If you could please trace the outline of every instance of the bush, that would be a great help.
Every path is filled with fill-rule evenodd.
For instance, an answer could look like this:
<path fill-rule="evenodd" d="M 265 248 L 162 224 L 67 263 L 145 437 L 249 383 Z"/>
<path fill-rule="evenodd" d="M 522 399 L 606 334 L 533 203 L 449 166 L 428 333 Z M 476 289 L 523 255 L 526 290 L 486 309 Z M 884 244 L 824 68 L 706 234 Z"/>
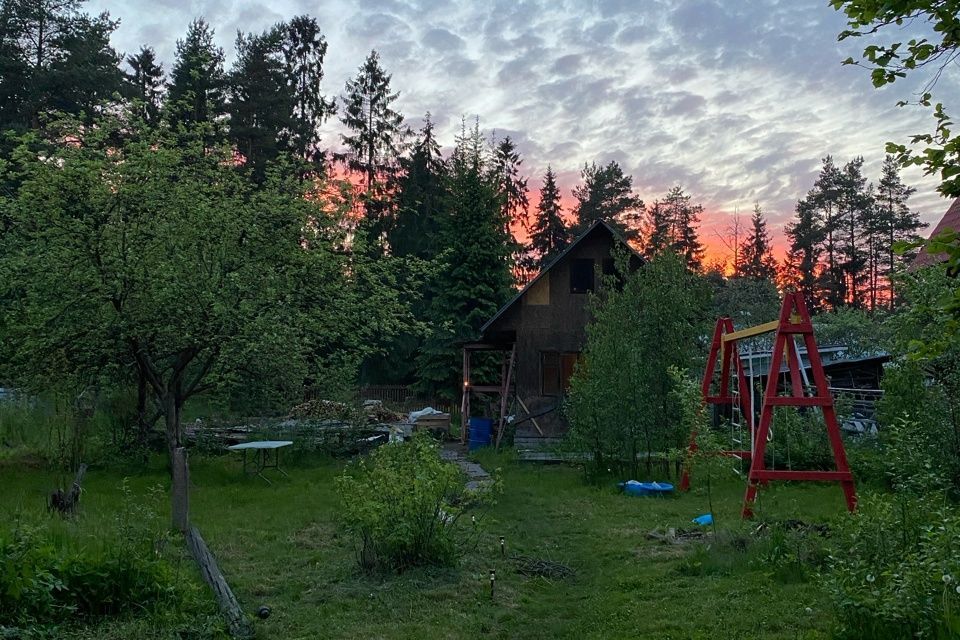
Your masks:
<path fill-rule="evenodd" d="M 143 609 L 161 603 L 175 604 L 183 591 L 170 565 L 160 556 L 158 543 L 164 538 L 155 535 L 156 514 L 151 509 L 134 504 L 127 492 L 126 507 L 118 516 L 111 531 L 86 536 L 78 535 L 75 529 L 58 530 L 54 521 L 47 520 L 34 524 L 18 521 L 10 530 L 0 530 L 0 625 L 27 626 L 54 624 L 70 620 L 77 616 L 94 617 L 113 615 L 132 609 Z"/>
<path fill-rule="evenodd" d="M 898 496 L 862 497 L 857 513 L 845 520 L 830 559 L 831 570 L 825 575 L 840 621 L 839 636 L 846 638 L 923 638 L 956 637 L 960 632 L 960 559 L 956 552 L 960 545 L 960 516 L 943 506 L 943 496 L 932 495 L 922 498 L 902 494 Z"/>
<path fill-rule="evenodd" d="M 342 517 L 347 529 L 359 537 L 358 563 L 366 571 L 388 569 L 400 572 L 413 566 L 454 564 L 459 554 L 459 525 L 461 517 L 472 506 L 491 493 L 494 487 L 475 491 L 465 489 L 463 474 L 455 464 L 445 462 L 440 458 L 438 445 L 427 436 L 418 434 L 407 442 L 386 445 L 350 466 L 336 482 L 342 506 Z"/>

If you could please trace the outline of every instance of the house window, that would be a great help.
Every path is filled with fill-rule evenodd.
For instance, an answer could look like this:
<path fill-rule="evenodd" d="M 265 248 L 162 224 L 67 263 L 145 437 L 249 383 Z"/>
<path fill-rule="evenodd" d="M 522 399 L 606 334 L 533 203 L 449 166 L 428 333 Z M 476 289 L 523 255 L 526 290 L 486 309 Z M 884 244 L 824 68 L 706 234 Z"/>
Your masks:
<path fill-rule="evenodd" d="M 566 393 L 569 389 L 570 381 L 580 354 L 576 352 L 566 352 L 544 351 L 541 355 L 541 393 L 545 396 L 558 396 Z"/>
<path fill-rule="evenodd" d="M 594 290 L 594 259 L 572 259 L 570 265 L 570 292 L 576 294 L 581 294 L 590 292 Z"/>

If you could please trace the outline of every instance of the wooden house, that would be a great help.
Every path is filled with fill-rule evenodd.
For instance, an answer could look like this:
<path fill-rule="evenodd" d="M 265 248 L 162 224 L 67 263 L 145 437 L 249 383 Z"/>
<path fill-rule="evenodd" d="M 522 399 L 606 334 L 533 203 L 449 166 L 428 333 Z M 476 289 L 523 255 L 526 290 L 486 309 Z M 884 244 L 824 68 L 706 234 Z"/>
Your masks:
<path fill-rule="evenodd" d="M 559 409 L 575 366 L 586 342 L 586 326 L 589 320 L 588 298 L 598 285 L 598 273 L 614 274 L 614 247 L 621 246 L 630 251 L 631 266 L 637 268 L 643 260 L 609 224 L 597 220 L 481 327 L 479 340 L 464 345 L 464 386 L 461 410 L 464 417 L 471 415 L 471 395 L 484 392 L 499 397 L 499 430 L 503 425 L 502 417 L 514 409 L 519 417 L 538 416 L 518 427 L 518 433 L 533 430 L 540 436 L 559 436 L 566 430 L 567 426 Z M 471 379 L 471 355 L 482 351 L 494 351 L 503 353 L 503 362 L 499 385 L 475 385 Z"/>

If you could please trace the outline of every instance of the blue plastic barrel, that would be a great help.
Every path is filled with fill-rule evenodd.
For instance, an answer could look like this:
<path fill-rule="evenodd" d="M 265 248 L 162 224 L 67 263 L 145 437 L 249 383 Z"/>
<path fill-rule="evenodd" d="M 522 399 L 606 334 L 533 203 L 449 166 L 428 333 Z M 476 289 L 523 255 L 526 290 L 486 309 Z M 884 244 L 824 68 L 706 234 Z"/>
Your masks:
<path fill-rule="evenodd" d="M 474 417 L 469 419 L 469 433 L 468 450 L 473 450 L 488 446 L 490 446 L 493 420 L 489 418 L 484 418 Z"/>

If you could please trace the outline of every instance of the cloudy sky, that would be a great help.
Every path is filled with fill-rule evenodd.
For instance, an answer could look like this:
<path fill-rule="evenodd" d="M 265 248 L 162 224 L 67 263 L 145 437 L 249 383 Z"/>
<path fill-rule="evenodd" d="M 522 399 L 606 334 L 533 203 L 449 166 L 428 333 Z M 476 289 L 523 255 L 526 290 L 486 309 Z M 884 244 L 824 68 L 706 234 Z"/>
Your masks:
<path fill-rule="evenodd" d="M 870 177 L 878 177 L 885 142 L 929 130 L 930 118 L 920 108 L 897 108 L 894 103 L 922 87 L 918 79 L 881 90 L 872 89 L 867 71 L 839 64 L 846 56 L 858 57 L 864 41 L 836 42 L 845 20 L 822 0 L 398 0 L 149 0 L 90 0 L 88 10 L 109 12 L 121 21 L 113 45 L 129 54 L 145 43 L 153 46 L 169 71 L 176 43 L 193 17 L 205 16 L 232 63 L 236 31 L 262 31 L 276 22 L 304 13 L 317 17 L 329 43 L 324 90 L 337 96 L 371 49 L 376 47 L 399 95 L 398 106 L 415 128 L 429 109 L 444 142 L 451 145 L 462 116 L 479 116 L 482 129 L 517 140 L 533 188 L 549 162 L 559 174 L 567 199 L 585 162 L 617 160 L 633 176 L 636 190 L 650 201 L 678 183 L 706 207 L 702 235 L 719 258 L 716 236 L 736 209 L 748 214 L 757 200 L 769 215 L 779 246 L 784 245 L 780 227 L 791 218 L 796 201 L 810 189 L 824 154 L 845 161 L 863 154 Z M 936 182 L 910 171 L 903 178 L 919 189 L 913 203 L 927 221 L 935 222 L 947 206 L 935 193 Z M 949 107 L 958 103 L 960 81 L 950 68 L 934 90 Z M 337 123 L 329 123 L 325 138 L 337 142 Z M 902 36 L 924 28 L 911 24 Z"/>

